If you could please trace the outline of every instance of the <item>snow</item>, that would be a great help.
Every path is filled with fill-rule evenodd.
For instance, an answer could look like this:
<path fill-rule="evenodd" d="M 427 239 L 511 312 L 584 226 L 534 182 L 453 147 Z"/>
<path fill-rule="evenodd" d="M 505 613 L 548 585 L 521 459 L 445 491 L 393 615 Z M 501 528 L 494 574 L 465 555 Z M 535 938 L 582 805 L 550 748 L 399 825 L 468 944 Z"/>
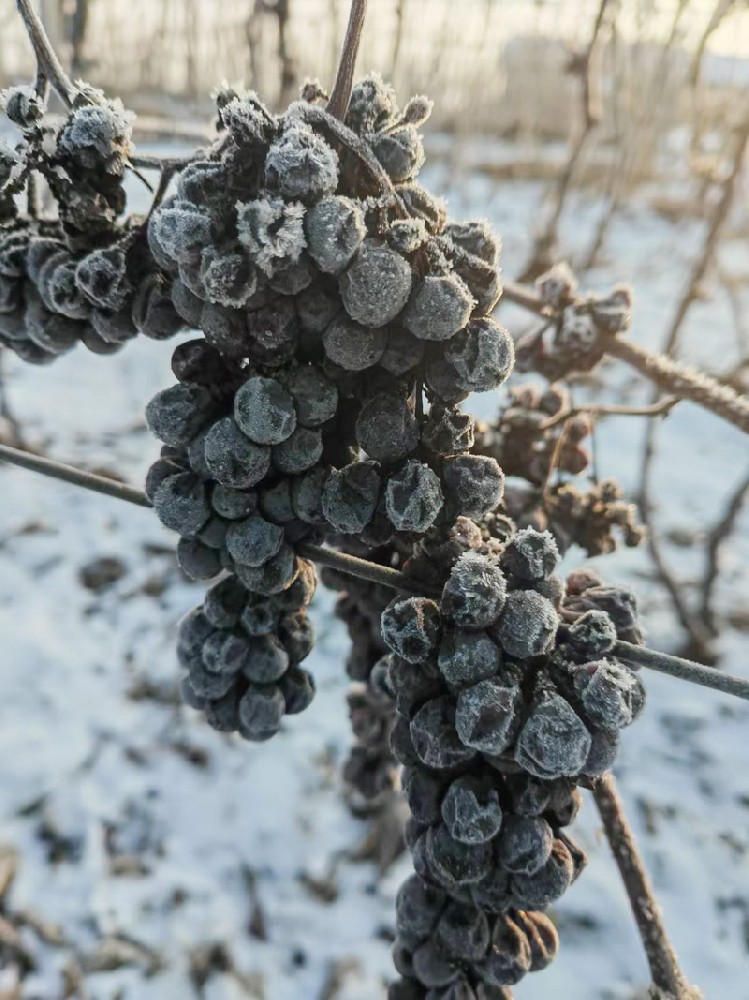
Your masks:
<path fill-rule="evenodd" d="M 276 740 L 257 748 L 214 733 L 190 710 L 173 703 L 175 625 L 182 614 L 201 600 L 201 588 L 181 580 L 172 557 L 173 539 L 148 512 L 10 467 L 0 469 L 0 753 L 6 762 L 0 785 L 0 846 L 17 850 L 20 867 L 7 904 L 11 912 L 27 909 L 63 931 L 65 944 L 47 944 L 28 926 L 22 935 L 36 966 L 17 995 L 25 1000 L 62 998 L 64 966 L 101 967 L 102 940 L 114 937 L 130 943 L 130 965 L 85 975 L 90 1000 L 238 1000 L 242 998 L 374 1000 L 391 974 L 389 951 L 395 890 L 409 869 L 405 858 L 379 882 L 375 868 L 349 858 L 367 827 L 349 816 L 337 774 L 348 748 L 344 628 L 332 617 L 332 595 L 319 592 L 313 604 L 319 642 L 309 662 L 320 692 L 309 712 L 290 721 Z M 616 775 L 686 973 L 709 996 L 748 1000 L 749 926 L 749 705 L 651 673 L 645 715 L 625 736 Z M 138 484 L 158 450 L 141 417 L 148 398 L 170 381 L 170 345 L 138 340 L 110 359 L 80 350 L 43 370 L 7 362 L 10 400 L 28 437 L 57 458 L 120 472 Z M 574 833 L 590 854 L 590 868 L 554 909 L 562 940 L 560 955 L 547 972 L 528 977 L 515 991 L 519 999 L 631 1000 L 643 995 L 649 976 L 627 903 L 592 804 L 588 801 Z M 700 534 L 716 517 L 747 456 L 744 440 L 716 418 L 684 403 L 661 426 L 656 490 L 659 524 L 688 538 L 687 546 L 668 545 L 667 558 L 689 580 L 700 577 Z M 606 245 L 606 264 L 589 276 L 594 288 L 629 280 L 638 293 L 632 337 L 653 348 L 662 337 L 701 232 L 698 221 L 667 222 L 652 210 L 647 190 L 615 222 Z M 504 268 L 510 276 L 524 264 L 543 191 L 536 183 L 494 182 L 476 172 L 459 180 L 445 161 L 425 172 L 429 186 L 448 196 L 455 216 L 488 216 L 504 237 Z M 737 356 L 730 309 L 724 293 L 710 285 L 711 298 L 696 305 L 685 328 L 684 354 L 697 363 L 725 370 Z M 608 578 L 637 586 L 652 646 L 673 649 L 679 638 L 667 600 L 654 583 L 645 553 L 628 551 L 597 561 Z M 601 475 L 616 474 L 630 491 L 636 482 L 643 421 L 621 418 L 605 422 L 600 433 Z M 721 595 L 723 605 L 746 616 L 749 599 L 749 518 L 744 514 L 728 551 Z M 584 246 L 603 205 L 589 196 L 577 196 L 563 224 L 563 245 L 574 252 Z M 190 978 L 190 956 L 198 946 L 223 942 L 233 963 L 199 988 Z M 79 584 L 80 567 L 103 555 L 121 558 L 126 573 L 110 587 L 96 594 Z M 612 363 L 603 374 L 610 395 L 642 402 L 650 391 L 624 364 Z M 725 625 L 719 640 L 724 667 L 749 676 L 748 636 Z M 723 248 L 725 263 L 742 274 L 749 270 L 748 247 L 737 238 Z M 14 969 L 8 963 L 0 974 L 0 996 L 14 987 Z M 497 398 L 473 399 L 480 416 L 492 416 Z M 515 330 L 528 319 L 508 306 L 501 316 Z M 63 860 L 51 860 L 50 828 L 65 847 Z M 309 886 L 324 883 L 335 898 L 327 902 Z M 323 994 L 337 969 L 340 986 Z M 584 561 L 570 553 L 568 567 Z"/>

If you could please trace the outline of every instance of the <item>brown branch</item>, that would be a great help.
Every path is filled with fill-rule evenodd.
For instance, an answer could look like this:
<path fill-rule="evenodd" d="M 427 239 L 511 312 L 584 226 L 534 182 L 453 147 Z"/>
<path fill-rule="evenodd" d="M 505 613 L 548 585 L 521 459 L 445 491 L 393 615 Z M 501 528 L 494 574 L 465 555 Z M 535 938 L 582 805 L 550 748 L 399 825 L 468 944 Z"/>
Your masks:
<path fill-rule="evenodd" d="M 593 785 L 593 795 L 600 814 L 606 836 L 624 884 L 650 969 L 653 984 L 674 1000 L 695 1000 L 700 994 L 690 987 L 680 968 L 676 954 L 665 929 L 662 913 L 651 882 L 638 849 L 633 832 L 626 818 L 613 775 L 607 773 Z"/>
<path fill-rule="evenodd" d="M 739 516 L 749 493 L 749 473 L 747 473 L 729 497 L 724 513 L 709 535 L 706 550 L 706 566 L 702 591 L 702 616 L 706 626 L 713 634 L 717 634 L 716 619 L 713 603 L 713 597 L 719 574 L 720 558 L 724 545 L 734 530 Z"/>
<path fill-rule="evenodd" d="M 733 389 L 723 385 L 710 376 L 687 367 L 663 355 L 653 354 L 623 338 L 617 337 L 607 337 L 604 343 L 606 353 L 628 363 L 660 388 L 677 397 L 688 400 L 699 405 L 731 423 L 745 433 L 749 433 L 749 397 L 739 394 Z"/>
<path fill-rule="evenodd" d="M 680 400 L 675 397 L 667 397 L 657 403 L 651 405 L 633 406 L 610 404 L 593 404 L 572 406 L 561 411 L 540 425 L 539 430 L 544 431 L 551 429 L 563 422 L 578 415 L 586 415 L 593 418 L 601 416 L 628 416 L 647 417 L 667 415 Z"/>
<path fill-rule="evenodd" d="M 75 87 L 63 68 L 61 63 L 53 48 L 37 10 L 33 4 L 32 0 L 16 0 L 17 9 L 23 21 L 34 51 L 38 66 L 39 73 L 44 75 L 64 103 L 66 107 L 70 108 L 77 92 Z"/>
<path fill-rule="evenodd" d="M 350 16 L 347 31 L 340 58 L 335 82 L 327 109 L 328 113 L 339 120 L 343 120 L 347 112 L 352 90 L 354 72 L 367 12 L 368 0 L 352 0 Z"/>

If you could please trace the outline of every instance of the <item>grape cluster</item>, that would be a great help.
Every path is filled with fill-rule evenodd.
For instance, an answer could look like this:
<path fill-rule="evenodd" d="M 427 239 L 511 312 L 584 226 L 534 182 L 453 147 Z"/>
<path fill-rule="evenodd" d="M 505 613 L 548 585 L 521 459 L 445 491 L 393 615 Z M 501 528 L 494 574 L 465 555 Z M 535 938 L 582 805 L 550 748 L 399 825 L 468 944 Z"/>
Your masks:
<path fill-rule="evenodd" d="M 496 423 L 482 426 L 477 437 L 476 450 L 496 458 L 506 476 L 519 477 L 536 486 L 543 486 L 547 481 L 552 463 L 559 472 L 575 476 L 584 472 L 590 464 L 590 452 L 584 445 L 592 430 L 590 419 L 583 413 L 553 424 L 552 419 L 570 411 L 571 401 L 569 392 L 560 386 L 550 385 L 543 391 L 530 384 L 510 388 L 507 404 L 500 410 Z"/>
<path fill-rule="evenodd" d="M 368 554 L 392 543 L 406 549 L 426 531 L 444 532 L 461 516 L 484 517 L 500 503 L 505 480 L 495 458 L 472 454 L 475 422 L 458 407 L 466 394 L 495 387 L 509 375 L 514 353 L 509 335 L 487 315 L 499 298 L 498 242 L 484 223 L 448 223 L 443 207 L 413 181 L 423 159 L 417 128 L 429 114 L 429 102 L 415 98 L 399 111 L 392 91 L 376 76 L 355 86 L 345 126 L 305 101 L 293 104 L 281 118 L 269 113 L 254 94 L 224 93 L 219 104 L 221 138 L 207 154 L 181 170 L 174 191 L 149 217 L 147 232 L 148 251 L 163 275 L 176 314 L 203 336 L 176 348 L 172 366 L 179 383 L 157 394 L 147 408 L 148 425 L 165 446 L 148 476 L 147 493 L 163 524 L 179 533 L 178 561 L 189 577 L 204 581 L 229 572 L 255 595 L 280 595 L 296 578 L 299 544 L 324 541 Z M 431 406 L 422 413 L 424 392 Z"/>
<path fill-rule="evenodd" d="M 0 148 L 0 341 L 28 363 L 45 364 L 81 343 L 97 354 L 110 354 L 139 332 L 158 340 L 174 335 L 184 324 L 172 305 L 169 284 L 151 258 L 141 219 L 121 219 L 126 207 L 123 181 L 132 151 L 132 117 L 118 101 L 107 100 L 102 92 L 81 84 L 67 117 L 48 141 L 44 102 L 31 88 L 17 87 L 3 93 L 3 108 L 24 139 L 14 151 Z M 24 216 L 13 197 L 43 180 L 55 201 L 55 217 L 40 218 L 37 212 Z"/>
<path fill-rule="evenodd" d="M 178 631 L 177 652 L 180 665 L 188 672 L 182 684 L 183 697 L 189 705 L 204 712 L 209 725 L 221 732 L 238 732 L 244 739 L 261 743 L 277 733 L 284 715 L 300 714 L 311 703 L 315 690 L 313 676 L 300 666 L 313 647 L 314 634 L 307 610 L 316 586 L 316 573 L 311 563 L 300 563 L 294 583 L 278 595 L 261 595 L 250 590 L 233 574 L 225 574 L 208 590 L 203 605 L 189 613 L 181 622 Z"/>
<path fill-rule="evenodd" d="M 557 265 L 537 279 L 536 286 L 543 305 L 553 314 L 553 323 L 545 322 L 540 328 L 525 335 L 517 344 L 517 366 L 520 371 L 540 373 L 553 382 L 575 372 L 588 372 L 598 365 L 604 356 L 604 337 L 626 332 L 630 325 L 632 305 L 632 289 L 625 285 L 618 285 L 606 294 L 577 295 L 577 281 L 567 265 Z"/>
<path fill-rule="evenodd" d="M 602 584 L 593 573 L 574 573 L 565 585 L 556 572 L 559 554 L 552 535 L 532 529 L 519 530 L 503 544 L 487 544 L 478 526 L 465 526 L 449 540 L 453 558 L 439 598 L 413 597 L 395 599 L 382 614 L 381 633 L 390 651 L 372 671 L 388 678 L 381 687 L 392 691 L 396 716 L 391 737 L 394 753 L 403 766 L 403 785 L 412 816 L 407 832 L 415 870 L 398 895 L 395 961 L 403 980 L 392 988 L 391 996 L 484 998 L 518 982 L 526 973 L 546 967 L 557 950 L 556 934 L 543 911 L 563 894 L 585 866 L 585 855 L 564 832 L 579 810 L 579 778 L 598 776 L 613 765 L 622 729 L 633 722 L 644 706 L 644 691 L 638 675 L 614 656 L 616 640 L 640 641 L 632 594 Z"/>

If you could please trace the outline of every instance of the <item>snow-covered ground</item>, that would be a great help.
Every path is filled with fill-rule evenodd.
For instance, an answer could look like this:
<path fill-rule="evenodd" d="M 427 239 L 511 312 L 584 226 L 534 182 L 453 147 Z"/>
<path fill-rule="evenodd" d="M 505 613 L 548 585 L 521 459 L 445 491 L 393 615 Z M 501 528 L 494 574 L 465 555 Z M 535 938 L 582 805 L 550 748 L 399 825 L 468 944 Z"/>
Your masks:
<path fill-rule="evenodd" d="M 150 513 L 6 466 L 0 472 L 0 882 L 15 851 L 18 870 L 4 912 L 30 911 L 20 942 L 35 967 L 16 992 L 11 947 L 0 923 L 0 997 L 47 1000 L 77 997 L 93 1000 L 379 1000 L 390 966 L 394 892 L 409 868 L 404 860 L 380 882 L 374 867 L 349 860 L 366 827 L 350 817 L 341 798 L 337 769 L 347 753 L 345 635 L 324 592 L 314 599 L 319 643 L 310 661 L 320 690 L 314 705 L 268 744 L 256 747 L 218 736 L 191 711 L 174 704 L 174 630 L 180 615 L 201 600 L 201 588 L 181 581 L 172 556 L 173 540 Z M 687 974 L 710 1000 L 749 1000 L 749 706 L 659 675 L 647 675 L 649 708 L 627 735 L 616 774 Z M 168 383 L 170 346 L 137 341 L 113 358 L 97 358 L 81 350 L 42 370 L 9 362 L 9 396 L 28 436 L 58 458 L 121 472 L 138 483 L 158 449 L 143 426 L 142 409 L 154 391 Z M 590 855 L 590 868 L 553 911 L 563 939 L 559 958 L 547 972 L 526 979 L 516 990 L 519 1000 L 628 1000 L 641 995 L 649 978 L 628 905 L 590 801 L 575 831 Z M 659 522 L 681 543 L 667 552 L 686 578 L 699 578 L 699 541 L 749 460 L 745 440 L 719 420 L 683 404 L 661 428 L 656 496 Z M 614 225 L 606 249 L 607 264 L 589 277 L 596 287 L 627 279 L 638 291 L 633 338 L 654 347 L 663 334 L 700 232 L 698 222 L 665 223 L 641 197 Z M 510 276 L 524 264 L 542 190 L 537 185 L 454 177 L 440 164 L 425 175 L 431 186 L 449 195 L 454 215 L 488 215 L 504 237 L 504 268 Z M 715 370 L 729 368 L 736 350 L 728 298 L 718 295 L 695 306 L 685 332 L 685 355 Z M 667 600 L 653 584 L 645 554 L 631 551 L 599 561 L 608 578 L 637 585 L 652 646 L 671 649 L 679 638 Z M 603 424 L 599 444 L 600 472 L 635 485 L 643 422 L 622 417 Z M 721 606 L 746 628 L 749 617 L 749 519 L 745 514 L 726 554 Z M 600 205 L 581 196 L 563 226 L 563 244 L 573 250 L 586 244 Z M 749 676 L 748 635 L 725 626 L 721 638 L 722 664 Z M 104 556 L 120 561 L 122 574 L 111 586 L 96 592 L 81 584 L 81 569 Z M 603 373 L 619 399 L 646 399 L 647 386 L 618 362 Z M 748 248 L 736 238 L 723 249 L 724 267 L 749 274 Z M 502 315 L 517 330 L 528 320 L 508 308 Z M 490 416 L 497 399 L 479 399 L 476 412 Z"/>

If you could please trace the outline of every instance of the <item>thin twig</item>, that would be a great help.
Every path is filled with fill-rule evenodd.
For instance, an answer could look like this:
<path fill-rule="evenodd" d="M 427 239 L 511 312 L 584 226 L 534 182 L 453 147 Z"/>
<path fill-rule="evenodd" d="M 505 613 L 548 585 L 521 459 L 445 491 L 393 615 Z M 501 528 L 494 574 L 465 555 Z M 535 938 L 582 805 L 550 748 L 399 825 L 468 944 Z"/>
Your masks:
<path fill-rule="evenodd" d="M 143 507 L 152 506 L 145 494 L 132 486 L 9 446 L 0 445 L 0 459 L 46 476 L 60 480 Z M 749 700 L 749 681 L 718 671 L 712 670 L 682 658 L 674 657 L 627 643 L 618 642 L 615 653 L 633 663 L 652 669 Z M 300 554 L 322 565 L 348 574 L 381 583 L 394 589 L 435 597 L 435 592 L 397 570 L 371 563 L 345 553 L 314 545 L 306 544 L 299 547 Z"/>
<path fill-rule="evenodd" d="M 352 0 L 351 9 L 347 30 L 339 63 L 335 82 L 327 109 L 328 113 L 339 120 L 344 120 L 347 111 L 351 96 L 355 66 L 364 26 L 368 4 L 368 0 Z"/>
<path fill-rule="evenodd" d="M 573 417 L 584 414 L 593 418 L 601 416 L 629 416 L 644 417 L 663 416 L 669 413 L 679 401 L 677 397 L 667 397 L 657 403 L 650 405 L 632 406 L 613 404 L 594 404 L 570 406 L 551 417 L 539 426 L 539 431 L 546 431 Z"/>
<path fill-rule="evenodd" d="M 676 1000 L 689 1000 L 699 995 L 689 985 L 680 968 L 676 954 L 665 929 L 662 913 L 651 882 L 638 849 L 633 832 L 626 818 L 613 775 L 607 773 L 593 785 L 593 795 L 600 814 L 606 836 L 624 884 L 645 952 L 654 986 Z"/>
<path fill-rule="evenodd" d="M 620 641 L 616 644 L 614 652 L 620 658 L 641 667 L 663 673 L 678 679 L 686 680 L 697 685 L 730 694 L 744 700 L 749 700 L 749 680 L 700 664 L 688 659 L 659 652 L 640 646 Z"/>
<path fill-rule="evenodd" d="M 16 6 L 25 26 L 35 54 L 39 70 L 48 80 L 67 108 L 71 107 L 77 91 L 74 85 L 63 68 L 53 48 L 37 10 L 33 4 L 32 0 L 16 0 Z"/>
<path fill-rule="evenodd" d="M 725 543 L 732 533 L 745 502 L 749 494 L 749 473 L 747 473 L 730 496 L 723 514 L 710 533 L 706 547 L 706 565 L 702 591 L 702 617 L 707 627 L 712 633 L 717 634 L 716 619 L 713 603 L 715 587 L 719 577 L 720 557 Z"/>

